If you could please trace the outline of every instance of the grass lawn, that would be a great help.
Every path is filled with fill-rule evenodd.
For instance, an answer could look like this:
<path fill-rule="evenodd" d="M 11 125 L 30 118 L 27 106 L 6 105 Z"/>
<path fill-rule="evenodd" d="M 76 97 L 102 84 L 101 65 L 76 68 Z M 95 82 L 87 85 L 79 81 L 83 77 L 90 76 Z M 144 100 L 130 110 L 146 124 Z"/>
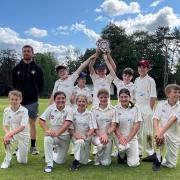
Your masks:
<path fill-rule="evenodd" d="M 34 156 L 29 154 L 28 159 L 28 164 L 26 165 L 18 164 L 16 161 L 16 157 L 13 157 L 12 163 L 10 168 L 4 170 L 0 169 L 0 180 L 8 179 L 9 180 L 14 179 L 21 180 L 32 179 L 30 180 L 39 179 L 50 179 L 73 180 L 115 180 L 119 179 L 128 180 L 135 180 L 133 179 L 149 180 L 153 179 L 154 180 L 176 180 L 180 178 L 180 160 L 178 161 L 177 168 L 175 169 L 162 168 L 160 172 L 152 172 L 151 168 L 152 164 L 150 163 L 142 163 L 139 167 L 135 168 L 131 168 L 127 166 L 121 166 L 117 164 L 115 158 L 112 159 L 112 163 L 110 167 L 95 166 L 91 163 L 86 166 L 81 166 L 79 171 L 73 172 L 69 171 L 69 168 L 73 159 L 72 157 L 68 155 L 67 162 L 63 165 L 55 165 L 52 173 L 48 174 L 43 172 L 45 165 L 44 159 L 42 158 L 44 154 L 43 151 L 43 132 L 38 124 L 37 129 L 38 134 L 37 141 L 37 146 L 40 151 L 40 155 Z M 2 124 L 2 117 L 3 109 L 8 106 L 8 100 L 5 98 L 0 98 L 0 139 L 2 140 L 3 135 Z M 47 106 L 47 99 L 40 99 L 40 115 Z M 0 164 L 3 160 L 5 155 L 4 148 L 2 143 L 0 143 Z M 91 154 L 91 160 L 93 157 Z M 115 103 L 115 101 L 112 102 Z"/>

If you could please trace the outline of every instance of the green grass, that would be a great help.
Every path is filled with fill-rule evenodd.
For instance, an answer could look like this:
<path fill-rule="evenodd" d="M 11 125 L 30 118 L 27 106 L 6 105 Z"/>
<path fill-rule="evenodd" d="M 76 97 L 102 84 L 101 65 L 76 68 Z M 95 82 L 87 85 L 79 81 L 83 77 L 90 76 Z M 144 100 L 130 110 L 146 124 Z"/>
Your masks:
<path fill-rule="evenodd" d="M 67 162 L 63 165 L 55 165 L 52 174 L 45 174 L 43 171 L 45 163 L 42 157 L 44 155 L 43 150 L 43 132 L 37 124 L 37 129 L 38 133 L 37 142 L 38 149 L 40 150 L 40 155 L 34 156 L 29 154 L 28 159 L 28 164 L 26 165 L 18 164 L 16 161 L 16 157 L 13 157 L 12 164 L 10 168 L 3 170 L 0 169 L 0 180 L 8 179 L 9 180 L 14 179 L 21 180 L 32 179 L 30 180 L 39 179 L 51 179 L 74 180 L 115 180 L 119 179 L 128 180 L 135 180 L 133 179 L 149 180 L 153 179 L 154 180 L 175 180 L 180 178 L 180 161 L 178 161 L 177 168 L 175 169 L 162 168 L 160 172 L 154 173 L 151 169 L 151 163 L 142 163 L 139 167 L 135 168 L 131 168 L 126 166 L 121 166 L 117 165 L 115 157 L 112 159 L 112 163 L 110 167 L 94 166 L 92 162 L 89 165 L 80 167 L 79 171 L 73 172 L 69 171 L 69 168 L 73 159 L 72 157 L 68 155 Z M 8 100 L 5 98 L 0 98 L 0 139 L 2 140 L 3 135 L 2 124 L 2 117 L 3 109 L 8 106 Z M 40 115 L 47 106 L 47 99 L 40 99 Z M 0 143 L 0 162 L 4 161 L 3 160 L 5 155 L 4 148 L 2 143 Z M 90 159 L 93 159 L 92 154 Z M 112 102 L 115 104 L 115 101 Z"/>

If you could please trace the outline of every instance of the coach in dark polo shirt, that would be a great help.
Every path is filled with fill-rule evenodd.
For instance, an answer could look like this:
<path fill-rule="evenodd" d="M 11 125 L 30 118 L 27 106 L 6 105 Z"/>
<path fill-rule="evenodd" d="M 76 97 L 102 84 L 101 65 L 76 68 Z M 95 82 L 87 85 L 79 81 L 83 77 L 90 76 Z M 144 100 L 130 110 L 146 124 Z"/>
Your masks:
<path fill-rule="evenodd" d="M 27 45 L 23 46 L 22 51 L 23 59 L 17 64 L 13 70 L 13 88 L 22 92 L 23 98 L 22 105 L 26 107 L 28 109 L 29 115 L 30 128 L 31 140 L 31 146 L 30 150 L 31 154 L 35 155 L 39 153 L 35 145 L 36 141 L 36 120 L 38 116 L 38 94 L 42 92 L 44 85 L 44 81 L 43 72 L 39 66 L 33 61 L 33 49 L 30 45 Z"/>

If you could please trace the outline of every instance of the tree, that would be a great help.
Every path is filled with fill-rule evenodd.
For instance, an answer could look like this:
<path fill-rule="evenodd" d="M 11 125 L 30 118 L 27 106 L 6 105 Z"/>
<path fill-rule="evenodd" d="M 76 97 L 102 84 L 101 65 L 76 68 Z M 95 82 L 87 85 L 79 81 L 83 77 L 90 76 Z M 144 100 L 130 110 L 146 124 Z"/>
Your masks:
<path fill-rule="evenodd" d="M 180 50 L 180 32 L 176 27 L 172 32 L 169 27 L 160 27 L 156 30 L 155 37 L 156 35 L 156 40 L 159 46 L 159 49 L 161 49 L 163 53 L 164 57 L 164 89 L 168 83 L 169 74 L 172 69 L 174 65 L 174 59 L 178 57 Z"/>
<path fill-rule="evenodd" d="M 1 90 L 0 94 L 5 95 L 7 95 L 8 91 L 12 89 L 12 70 L 17 63 L 19 62 L 18 55 L 15 50 L 9 49 L 3 49 L 1 50 L 0 51 L 0 75 L 1 79 L 0 77 Z"/>
<path fill-rule="evenodd" d="M 44 75 L 44 79 L 45 83 L 43 91 L 41 94 L 43 96 L 50 96 L 52 92 L 54 85 L 54 84 L 57 79 L 57 75 L 55 69 L 55 68 L 58 63 L 54 56 L 52 55 L 54 54 L 48 53 L 37 53 L 36 55 L 35 53 L 34 59 L 37 64 L 42 68 Z"/>

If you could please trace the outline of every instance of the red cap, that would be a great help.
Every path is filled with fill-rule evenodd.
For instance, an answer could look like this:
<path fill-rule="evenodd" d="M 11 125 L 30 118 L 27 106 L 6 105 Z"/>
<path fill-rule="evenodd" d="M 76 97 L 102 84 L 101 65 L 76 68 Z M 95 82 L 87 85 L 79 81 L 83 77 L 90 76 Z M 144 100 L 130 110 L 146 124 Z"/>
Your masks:
<path fill-rule="evenodd" d="M 138 62 L 138 66 L 141 66 L 142 65 L 148 68 L 150 68 L 150 64 L 148 60 L 144 59 L 143 59 Z"/>

